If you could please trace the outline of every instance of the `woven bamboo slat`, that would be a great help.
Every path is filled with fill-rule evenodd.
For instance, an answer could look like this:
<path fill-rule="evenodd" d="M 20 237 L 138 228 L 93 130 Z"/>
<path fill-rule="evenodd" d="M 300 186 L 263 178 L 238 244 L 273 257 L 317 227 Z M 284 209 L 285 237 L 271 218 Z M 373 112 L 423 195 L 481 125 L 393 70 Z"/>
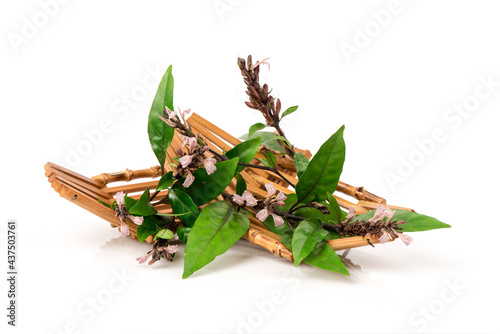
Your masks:
<path fill-rule="evenodd" d="M 138 170 L 125 169 L 124 171 L 112 173 L 102 173 L 91 178 L 86 177 L 50 162 L 45 165 L 45 174 L 54 189 L 62 197 L 107 221 L 114 227 L 119 227 L 120 223 L 113 210 L 99 203 L 98 199 L 110 205 L 114 200 L 113 196 L 121 190 L 137 200 L 148 185 L 153 192 L 158 182 L 161 172 L 160 165 Z M 201 135 L 208 146 L 218 153 L 229 150 L 241 141 L 196 114 L 192 114 L 188 120 L 195 134 Z M 390 208 L 412 210 L 386 204 L 386 200 L 369 192 L 362 187 L 354 187 L 340 181 L 336 191 L 358 201 L 356 203 L 334 194 L 340 206 L 346 209 L 354 207 L 357 214 L 366 212 L 375 208 L 379 205 L 385 205 Z M 255 245 L 262 247 L 277 256 L 293 261 L 292 252 L 281 243 L 280 237 L 267 229 L 260 221 L 250 216 L 250 227 L 248 231 L 243 237 Z M 241 174 L 247 183 L 247 190 L 257 197 L 261 199 L 267 196 L 264 185 L 272 181 L 276 188 L 287 194 L 292 192 L 283 181 L 278 179 L 274 173 L 260 169 L 247 167 Z M 334 250 L 342 250 L 369 245 L 367 239 L 362 237 L 350 237 L 327 241 Z M 277 156 L 278 169 L 291 183 L 296 184 L 296 172 L 293 162 L 289 157 Z M 170 164 L 177 155 L 176 151 L 182 148 L 182 141 L 177 132 L 167 152 L 165 171 L 175 170 Z M 127 218 L 127 224 L 132 238 L 137 239 L 137 226 Z M 173 212 L 170 205 L 162 204 L 157 206 L 158 212 L 169 213 Z M 264 158 L 263 147 L 251 164 L 262 164 L 257 158 Z M 234 181 L 225 190 L 230 193 L 235 193 L 236 185 Z M 155 199 L 160 200 L 167 195 L 168 189 L 158 193 Z M 372 245 L 378 243 L 377 236 L 371 236 L 369 240 Z M 306 150 L 298 150 L 307 157 L 311 158 L 311 153 Z M 125 184 L 113 186 L 113 182 L 129 182 Z M 154 236 L 150 236 L 145 242 L 151 243 Z M 148 178 L 155 179 L 150 181 L 144 180 Z"/>

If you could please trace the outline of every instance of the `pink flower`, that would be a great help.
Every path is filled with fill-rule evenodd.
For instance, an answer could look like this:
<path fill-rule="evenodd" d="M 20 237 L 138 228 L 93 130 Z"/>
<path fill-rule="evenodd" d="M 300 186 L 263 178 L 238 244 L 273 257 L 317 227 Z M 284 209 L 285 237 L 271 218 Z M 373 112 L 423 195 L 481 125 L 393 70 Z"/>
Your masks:
<path fill-rule="evenodd" d="M 170 240 L 178 240 L 179 238 L 177 233 L 175 233 L 173 238 Z"/>
<path fill-rule="evenodd" d="M 273 218 L 275 226 L 278 227 L 284 224 L 284 221 L 282 217 L 275 214 L 271 212 L 272 213 L 270 213 Z"/>
<path fill-rule="evenodd" d="M 192 149 L 198 145 L 198 139 L 196 137 L 192 137 L 182 136 L 182 137 L 184 140 L 182 146 L 182 147 L 186 147 L 184 146 L 189 145 L 191 149 Z"/>
<path fill-rule="evenodd" d="M 383 244 L 392 239 L 390 234 L 386 231 L 384 229 L 383 234 L 380 238 L 379 236 L 379 241 L 382 245 Z"/>
<path fill-rule="evenodd" d="M 146 262 L 152 255 L 153 254 L 149 253 L 145 255 L 136 259 L 139 263 L 140 264 L 142 264 Z"/>
<path fill-rule="evenodd" d="M 191 163 L 194 156 L 195 155 L 185 155 L 179 159 L 179 162 L 183 168 L 185 168 Z"/>
<path fill-rule="evenodd" d="M 165 248 L 165 249 L 168 253 L 172 254 L 178 251 L 178 249 L 179 249 L 177 245 L 170 245 Z"/>
<path fill-rule="evenodd" d="M 125 237 L 130 235 L 129 230 L 129 228 L 125 221 L 125 220 L 120 217 L 121 222 L 120 231 L 122 235 L 123 236 Z"/>
<path fill-rule="evenodd" d="M 239 195 L 235 194 L 234 196 L 233 194 L 232 201 L 235 203 L 241 206 L 243 206 L 245 203 L 245 201 L 243 197 Z"/>
<path fill-rule="evenodd" d="M 349 210 L 348 214 L 346 218 L 349 222 L 353 217 L 354 219 L 355 214 L 355 212 L 354 214 L 355 210 L 354 207 L 350 207 Z"/>
<path fill-rule="evenodd" d="M 386 217 L 390 220 L 386 221 L 389 222 L 392 217 L 394 213 L 387 207 L 386 206 L 378 205 L 376 211 L 374 215 L 371 219 L 368 220 L 368 222 L 380 221 Z"/>
<path fill-rule="evenodd" d="M 176 115 L 175 111 L 170 110 L 167 106 L 165 106 L 165 110 L 169 118 L 170 119 L 176 117 Z"/>
<path fill-rule="evenodd" d="M 125 196 L 123 192 L 121 191 L 119 192 L 117 192 L 115 196 L 115 199 L 117 203 L 118 207 L 120 211 L 123 210 L 124 202 L 125 204 L 124 200 Z"/>
<path fill-rule="evenodd" d="M 181 110 L 179 106 L 178 107 L 178 113 L 184 116 L 189 116 L 190 112 L 191 112 L 191 108 L 185 109 L 185 110 L 181 112 Z"/>
<path fill-rule="evenodd" d="M 125 220 L 128 218 L 137 225 L 141 225 L 144 219 L 143 217 L 134 216 L 128 213 L 127 209 L 125 206 L 125 194 L 121 191 L 116 193 L 115 198 L 117 204 L 115 208 L 115 217 L 119 218 L 121 222 L 120 229 L 122 236 L 126 236 L 130 235 L 129 228 Z"/>
<path fill-rule="evenodd" d="M 272 197 L 276 192 L 276 190 L 273 183 L 268 183 L 266 184 L 265 185 L 266 190 L 268 193 L 268 198 Z"/>
<path fill-rule="evenodd" d="M 256 205 L 257 205 L 257 201 L 253 195 L 247 191 L 245 190 L 242 195 L 242 197 L 246 202 L 246 206 L 252 207 Z"/>
<path fill-rule="evenodd" d="M 190 187 L 193 182 L 194 182 L 195 178 L 189 170 L 187 170 L 188 175 L 187 176 L 183 184 L 184 187 L 186 188 Z"/>
<path fill-rule="evenodd" d="M 266 64 L 268 66 L 268 70 L 270 70 L 270 66 L 269 62 L 266 61 L 270 59 L 271 58 L 266 58 L 257 62 L 253 65 L 252 65 L 250 69 L 253 70 L 258 66 L 262 64 Z"/>
<path fill-rule="evenodd" d="M 272 202 L 276 204 L 278 206 L 283 206 L 285 205 L 284 200 L 286 200 L 287 197 L 286 196 L 281 190 L 279 193 Z"/>
<path fill-rule="evenodd" d="M 261 210 L 256 214 L 256 218 L 260 220 L 261 221 L 265 221 L 269 215 L 269 211 L 268 211 L 267 207 Z"/>
<path fill-rule="evenodd" d="M 137 225 L 141 225 L 143 223 L 144 219 L 144 217 L 140 216 L 135 216 L 129 215 L 128 218 L 132 220 L 133 223 Z"/>
<path fill-rule="evenodd" d="M 216 159 L 212 158 L 207 158 L 203 160 L 203 163 L 208 175 L 209 175 L 215 172 L 216 170 L 216 168 L 215 163 L 217 162 Z"/>
<path fill-rule="evenodd" d="M 408 246 L 413 240 L 409 235 L 403 233 L 395 232 L 398 237 Z"/>

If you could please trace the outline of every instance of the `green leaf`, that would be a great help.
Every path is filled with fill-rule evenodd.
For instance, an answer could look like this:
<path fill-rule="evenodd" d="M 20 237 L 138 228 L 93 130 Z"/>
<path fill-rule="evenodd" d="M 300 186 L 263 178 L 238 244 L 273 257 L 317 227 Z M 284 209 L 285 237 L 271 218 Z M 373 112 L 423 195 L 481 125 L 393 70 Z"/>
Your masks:
<path fill-rule="evenodd" d="M 317 267 L 323 269 L 343 274 L 346 275 L 350 275 L 347 269 L 343 263 L 340 258 L 336 253 L 326 241 L 319 241 L 316 245 L 311 253 L 303 260 L 304 262 Z"/>
<path fill-rule="evenodd" d="M 168 195 L 174 214 L 180 214 L 179 217 L 183 224 L 188 227 L 192 227 L 199 215 L 199 210 L 197 205 L 193 201 L 190 196 L 183 192 L 177 189 L 170 189 Z"/>
<path fill-rule="evenodd" d="M 339 205 L 336 199 L 332 194 L 328 193 L 327 192 L 328 207 L 332 216 L 331 220 L 332 220 L 337 224 L 339 224 L 342 220 L 343 215 Z"/>
<path fill-rule="evenodd" d="M 329 233 L 322 228 L 322 222 L 316 219 L 309 219 L 301 222 L 294 232 L 292 240 L 292 254 L 293 252 L 295 266 L 299 265 L 301 261 L 309 255 L 316 245 L 319 242 Z"/>
<path fill-rule="evenodd" d="M 322 214 L 319 210 L 312 208 L 306 207 L 294 211 L 293 214 L 307 219 L 315 218 L 323 222 L 327 222 L 332 221 L 335 217 L 335 215 L 331 213 L 329 214 Z M 287 211 L 293 204 L 297 202 L 297 198 L 296 194 L 291 194 L 287 195 L 287 199 L 284 201 L 286 205 L 278 208 L 282 211 Z M 336 239 L 341 238 L 337 232 L 329 230 L 329 235 L 325 239 L 329 240 L 332 239 Z M 341 211 L 341 221 L 345 219 L 346 213 L 345 211 Z M 321 204 L 328 205 L 327 203 L 319 203 Z"/>
<path fill-rule="evenodd" d="M 127 209 L 132 208 L 137 202 L 138 201 L 134 199 L 125 195 L 124 200 L 124 204 Z"/>
<path fill-rule="evenodd" d="M 403 220 L 405 221 L 405 224 L 400 225 L 404 232 L 409 232 L 424 231 L 443 228 L 450 228 L 451 226 L 436 219 L 435 218 L 414 212 L 403 210 L 394 210 L 396 211 L 393 217 L 392 221 Z"/>
<path fill-rule="evenodd" d="M 242 174 L 238 174 L 237 177 L 236 190 L 236 194 L 240 195 L 240 197 L 247 188 L 247 185 L 245 180 L 244 179 L 241 175 Z"/>
<path fill-rule="evenodd" d="M 395 211 L 394 215 L 391 221 L 404 220 L 405 224 L 400 225 L 404 232 L 411 232 L 424 231 L 443 228 L 450 228 L 451 226 L 438 220 L 435 218 L 414 212 L 405 210 L 401 210 L 397 209 L 392 211 Z M 375 210 L 372 210 L 368 212 L 363 214 L 357 215 L 353 218 L 352 222 L 357 221 L 365 221 L 373 217 Z"/>
<path fill-rule="evenodd" d="M 282 225 L 278 227 L 275 226 L 274 220 L 272 216 L 270 214 L 262 223 L 272 232 L 281 236 L 282 235 L 288 231 L 291 230 L 286 222 Z"/>
<path fill-rule="evenodd" d="M 145 216 L 142 224 L 138 226 L 137 231 L 137 237 L 140 243 L 141 243 L 148 237 L 158 232 L 160 223 L 158 219 L 154 216 Z"/>
<path fill-rule="evenodd" d="M 288 230 L 288 231 L 282 234 L 281 237 L 281 241 L 285 246 L 291 250 L 292 248 L 292 244 L 293 234 L 294 232 L 290 230 Z"/>
<path fill-rule="evenodd" d="M 288 115 L 294 112 L 298 109 L 298 106 L 294 106 L 289 108 L 284 112 L 283 113 L 280 119 L 282 119 Z"/>
<path fill-rule="evenodd" d="M 154 153 L 159 161 L 162 173 L 163 173 L 166 156 L 166 150 L 172 141 L 174 134 L 174 129 L 170 127 L 158 117 L 163 114 L 163 112 L 166 106 L 173 111 L 173 94 L 174 82 L 172 74 L 172 66 L 169 66 L 160 83 L 152 104 L 148 120 L 148 131 L 150 143 Z"/>
<path fill-rule="evenodd" d="M 294 157 L 294 162 L 296 169 L 298 178 L 301 178 L 309 163 L 309 161 L 305 155 L 300 152 L 295 152 Z"/>
<path fill-rule="evenodd" d="M 239 158 L 238 162 L 243 163 L 249 163 L 253 160 L 259 149 L 261 140 L 259 136 L 258 138 L 251 139 L 246 141 L 242 142 L 234 147 L 230 150 L 226 152 L 226 156 L 230 159 L 235 158 Z M 236 170 L 236 174 L 240 172 L 246 167 L 244 166 L 238 166 Z"/>
<path fill-rule="evenodd" d="M 265 159 L 260 158 L 257 160 L 261 161 L 262 164 L 266 167 L 270 167 L 272 168 L 271 164 Z"/>
<path fill-rule="evenodd" d="M 111 209 L 114 209 L 114 206 L 116 206 L 116 201 L 114 201 L 111 205 L 105 202 L 98 198 L 98 203 L 99 203 Z"/>
<path fill-rule="evenodd" d="M 211 201 L 221 194 L 231 181 L 234 176 L 238 161 L 238 157 L 233 159 L 216 163 L 216 171 L 208 176 L 206 169 L 202 168 L 196 170 L 193 174 L 195 179 L 191 186 L 187 188 L 183 187 L 184 178 L 177 181 L 173 187 L 182 191 L 189 195 L 197 206 L 200 206 Z"/>
<path fill-rule="evenodd" d="M 283 148 L 277 141 L 277 136 L 275 133 L 262 131 L 258 131 L 251 136 L 245 135 L 240 138 L 244 140 L 256 138 L 260 137 L 261 139 L 261 145 L 265 146 L 272 150 L 277 151 L 284 153 L 285 152 Z"/>
<path fill-rule="evenodd" d="M 149 187 L 147 187 L 136 204 L 129 209 L 128 208 L 129 213 L 138 216 L 149 216 L 153 215 L 157 213 L 157 211 L 150 203 L 150 191 Z"/>
<path fill-rule="evenodd" d="M 174 237 L 174 233 L 171 230 L 167 229 L 162 229 L 156 234 L 155 239 L 156 240 L 157 238 L 166 239 L 172 239 Z"/>
<path fill-rule="evenodd" d="M 296 192 L 298 199 L 298 203 L 308 203 L 314 200 L 320 202 L 326 199 L 326 192 L 332 193 L 336 190 L 345 158 L 345 144 L 343 138 L 344 125 L 324 143 L 314 157 L 312 158 L 302 176 L 299 180 L 296 186 Z"/>
<path fill-rule="evenodd" d="M 271 167 L 276 167 L 277 165 L 276 159 L 272 151 L 266 151 L 265 154 L 265 156 L 267 160 Z"/>
<path fill-rule="evenodd" d="M 226 201 L 219 201 L 210 204 L 203 209 L 194 226 L 189 233 L 189 238 L 185 250 L 185 256 L 183 278 L 186 278 L 212 261 L 219 255 L 223 254 L 247 232 L 250 223 L 248 218 L 245 214 L 237 213 L 234 206 Z"/>
<path fill-rule="evenodd" d="M 249 129 L 248 137 L 252 137 L 252 136 L 256 131 L 264 129 L 266 126 L 265 124 L 261 123 L 254 123 Z"/>
<path fill-rule="evenodd" d="M 181 226 L 177 228 L 176 232 L 178 236 L 180 241 L 185 244 L 187 243 L 189 234 L 191 230 L 191 228 L 189 227 L 185 227 Z"/>
<path fill-rule="evenodd" d="M 159 191 L 164 190 L 171 186 L 175 181 L 175 178 L 173 177 L 173 173 L 174 172 L 170 171 L 169 172 L 163 175 L 160 179 L 156 188 L 156 191 Z"/>

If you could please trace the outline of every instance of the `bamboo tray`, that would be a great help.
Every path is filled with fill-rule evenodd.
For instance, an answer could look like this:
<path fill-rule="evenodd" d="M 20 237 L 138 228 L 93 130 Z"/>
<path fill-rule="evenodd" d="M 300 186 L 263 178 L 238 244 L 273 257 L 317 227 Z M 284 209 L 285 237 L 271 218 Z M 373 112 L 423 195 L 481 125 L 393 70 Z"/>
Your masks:
<path fill-rule="evenodd" d="M 99 203 L 98 199 L 108 204 L 112 204 L 116 193 L 122 191 L 135 199 L 139 198 L 148 185 L 154 191 L 160 176 L 160 166 L 155 166 L 148 168 L 134 171 L 127 169 L 121 172 L 105 173 L 89 178 L 53 163 L 49 162 L 44 167 L 46 175 L 53 189 L 62 197 L 109 222 L 113 228 L 120 228 L 120 219 L 115 217 L 115 211 Z M 379 205 L 383 205 L 393 209 L 414 210 L 385 204 L 386 200 L 367 191 L 362 187 L 354 187 L 340 181 L 334 195 L 340 206 L 346 209 L 354 207 L 356 215 L 375 209 Z M 192 114 L 188 121 L 192 128 L 194 133 L 201 135 L 209 147 L 218 153 L 231 148 L 240 143 L 238 139 L 196 114 Z M 253 244 L 264 248 L 277 256 L 293 261 L 293 253 L 280 242 L 280 236 L 270 231 L 257 219 L 250 216 L 250 227 L 248 231 L 243 237 Z M 247 183 L 247 190 L 257 198 L 262 199 L 267 196 L 264 185 L 272 181 L 276 189 L 281 190 L 286 194 L 293 193 L 273 173 L 265 170 L 247 167 L 241 174 Z M 335 250 L 341 250 L 364 246 L 378 243 L 378 236 L 373 235 L 368 239 L 360 236 L 337 239 L 328 241 L 329 245 Z M 281 173 L 286 174 L 292 183 L 297 184 L 296 172 L 293 161 L 287 157 L 277 155 L 278 167 Z M 165 172 L 175 169 L 170 164 L 177 155 L 176 151 L 182 147 L 182 140 L 176 132 L 166 155 Z M 137 226 L 127 218 L 126 222 L 129 228 L 131 238 L 137 239 Z M 159 212 L 168 213 L 172 212 L 170 205 L 162 204 L 155 207 Z M 235 194 L 236 184 L 234 178 L 225 191 L 231 194 Z M 167 196 L 168 190 L 163 190 L 155 198 L 159 200 Z M 258 158 L 264 158 L 264 154 L 259 152 L 252 163 L 261 164 Z M 308 150 L 300 150 L 309 159 L 312 155 Z M 127 181 L 125 185 L 113 186 L 113 182 Z M 153 240 L 153 235 L 145 240 L 150 244 Z M 340 193 L 348 196 L 349 200 L 339 196 Z M 150 178 L 154 180 L 143 180 Z"/>

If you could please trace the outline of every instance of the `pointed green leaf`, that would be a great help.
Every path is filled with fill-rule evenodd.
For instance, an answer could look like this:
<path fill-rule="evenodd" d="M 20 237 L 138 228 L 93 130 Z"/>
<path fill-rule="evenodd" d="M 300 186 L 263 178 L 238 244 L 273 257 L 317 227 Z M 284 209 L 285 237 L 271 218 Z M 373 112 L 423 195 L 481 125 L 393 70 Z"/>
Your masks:
<path fill-rule="evenodd" d="M 163 112 L 166 106 L 173 111 L 173 92 L 174 82 L 172 74 L 172 66 L 169 66 L 162 79 L 159 85 L 157 92 L 153 101 L 148 120 L 148 131 L 150 143 L 154 153 L 158 159 L 162 172 L 163 173 L 166 156 L 166 150 L 172 141 L 174 133 L 174 129 L 170 127 L 158 117 L 163 114 Z"/>
<path fill-rule="evenodd" d="M 270 214 L 262 223 L 272 232 L 281 236 L 282 235 L 286 232 L 290 230 L 290 229 L 287 223 L 286 222 L 282 225 L 278 227 L 275 226 L 274 220 L 272 216 Z M 281 209 L 280 207 L 277 208 Z"/>
<path fill-rule="evenodd" d="M 160 223 L 158 219 L 154 216 L 145 216 L 142 224 L 138 226 L 137 231 L 137 237 L 140 243 L 141 243 L 148 237 L 158 232 Z"/>
<path fill-rule="evenodd" d="M 294 106 L 289 108 L 282 114 L 281 119 L 282 119 L 288 115 L 294 112 L 298 109 L 298 106 Z"/>
<path fill-rule="evenodd" d="M 187 243 L 189 234 L 191 230 L 191 228 L 189 227 L 185 227 L 182 226 L 178 227 L 176 232 L 178 236 L 180 241 L 185 244 Z"/>
<path fill-rule="evenodd" d="M 309 163 L 309 161 L 305 155 L 300 152 L 295 152 L 294 157 L 294 162 L 296 169 L 297 173 L 297 177 L 300 179 L 305 170 L 306 170 Z"/>
<path fill-rule="evenodd" d="M 248 137 L 252 137 L 253 135 L 256 131 L 264 129 L 266 126 L 265 124 L 261 123 L 254 123 L 249 129 Z"/>
<path fill-rule="evenodd" d="M 350 275 L 347 269 L 343 263 L 340 258 L 336 253 L 326 241 L 319 241 L 316 245 L 311 253 L 303 260 L 304 262 L 317 267 L 323 269 L 335 272 L 346 275 Z"/>
<path fill-rule="evenodd" d="M 312 158 L 302 176 L 299 180 L 296 186 L 296 192 L 298 199 L 298 203 L 308 203 L 314 200 L 320 202 L 325 200 L 327 192 L 332 193 L 335 191 L 341 174 L 345 158 L 345 144 L 343 138 L 344 125 L 324 143 L 314 157 Z"/>
<path fill-rule="evenodd" d="M 223 254 L 247 232 L 250 223 L 248 218 L 245 214 L 237 213 L 234 206 L 226 201 L 219 201 L 210 204 L 203 209 L 194 226 L 189 233 L 189 238 L 185 250 L 185 256 L 183 278 L 186 278 L 212 261 L 219 255 Z"/>
<path fill-rule="evenodd" d="M 163 175 L 160 179 L 156 188 L 156 191 L 159 191 L 164 190 L 171 186 L 175 181 L 175 178 L 173 177 L 173 173 L 174 172 L 170 171 L 169 172 Z"/>
<path fill-rule="evenodd" d="M 239 158 L 238 162 L 243 163 L 249 163 L 253 160 L 259 149 L 261 140 L 260 137 L 252 139 L 240 143 L 234 147 L 230 150 L 226 152 L 226 156 L 230 159 L 235 158 Z M 241 172 L 246 166 L 238 166 L 236 170 L 236 174 L 237 173 Z"/>
<path fill-rule="evenodd" d="M 114 201 L 111 205 L 105 202 L 98 198 L 98 202 L 103 205 L 111 209 L 115 209 L 114 208 L 116 205 L 116 201 Z"/>
<path fill-rule="evenodd" d="M 196 178 L 190 187 L 186 188 L 182 185 L 185 179 L 184 178 L 177 181 L 173 186 L 173 188 L 179 189 L 189 195 L 197 206 L 200 206 L 211 201 L 221 194 L 234 177 L 238 161 L 238 157 L 230 160 L 220 162 L 215 164 L 216 168 L 217 168 L 215 172 L 209 175 L 207 174 L 206 169 L 202 168 L 196 170 L 192 175 Z"/>
<path fill-rule="evenodd" d="M 328 193 L 327 192 L 328 207 L 330 211 L 331 216 L 332 216 L 331 220 L 332 220 L 337 224 L 341 222 L 342 220 L 343 215 L 339 205 L 336 199 L 332 194 Z"/>
<path fill-rule="evenodd" d="M 238 174 L 237 176 L 236 193 L 237 194 L 241 196 L 246 189 L 247 189 L 247 185 L 245 180 L 244 179 L 241 175 L 242 174 Z"/>
<path fill-rule="evenodd" d="M 292 248 L 293 231 L 292 230 L 288 230 L 288 231 L 282 234 L 280 238 L 281 238 L 281 242 L 289 249 L 291 250 Z"/>
<path fill-rule="evenodd" d="M 265 159 L 259 158 L 258 160 L 266 167 L 270 167 L 272 168 L 271 164 Z"/>
<path fill-rule="evenodd" d="M 167 229 L 163 229 L 159 231 L 158 232 L 155 237 L 155 240 L 159 238 L 169 240 L 167 239 L 171 239 L 174 237 L 174 233 L 171 230 Z"/>
<path fill-rule="evenodd" d="M 157 211 L 150 203 L 150 191 L 149 187 L 147 187 L 136 204 L 129 209 L 128 208 L 129 213 L 138 216 L 149 216 L 153 215 L 157 213 Z"/>
<path fill-rule="evenodd" d="M 278 151 L 284 153 L 284 149 L 283 148 L 277 141 L 277 137 L 278 137 L 275 133 L 262 131 L 258 131 L 251 136 L 245 135 L 240 138 L 244 140 L 260 137 L 261 139 L 261 145 L 265 146 L 274 151 Z"/>
<path fill-rule="evenodd" d="M 273 153 L 272 151 L 266 151 L 265 154 L 265 156 L 270 166 L 274 168 L 275 167 L 277 166 L 276 158 Z"/>
<path fill-rule="evenodd" d="M 192 227 L 199 215 L 198 207 L 193 201 L 190 196 L 183 192 L 178 189 L 170 189 L 168 195 L 173 211 L 175 214 L 179 215 L 179 219 L 183 222 L 184 225 L 188 227 Z"/>
<path fill-rule="evenodd" d="M 137 202 L 138 201 L 132 198 L 127 195 L 125 195 L 124 200 L 124 204 L 127 209 L 132 208 Z"/>
<path fill-rule="evenodd" d="M 322 222 L 316 219 L 308 219 L 301 222 L 294 232 L 292 240 L 292 251 L 293 253 L 295 266 L 298 266 L 302 260 L 308 256 L 314 248 L 318 242 L 322 240 L 328 233 L 327 231 L 322 228 Z"/>
<path fill-rule="evenodd" d="M 450 228 L 451 226 L 438 220 L 435 218 L 414 212 L 403 210 L 394 210 L 396 211 L 393 217 L 392 221 L 403 220 L 405 221 L 405 224 L 400 225 L 404 232 L 409 232 L 424 231 L 443 228 Z"/>

